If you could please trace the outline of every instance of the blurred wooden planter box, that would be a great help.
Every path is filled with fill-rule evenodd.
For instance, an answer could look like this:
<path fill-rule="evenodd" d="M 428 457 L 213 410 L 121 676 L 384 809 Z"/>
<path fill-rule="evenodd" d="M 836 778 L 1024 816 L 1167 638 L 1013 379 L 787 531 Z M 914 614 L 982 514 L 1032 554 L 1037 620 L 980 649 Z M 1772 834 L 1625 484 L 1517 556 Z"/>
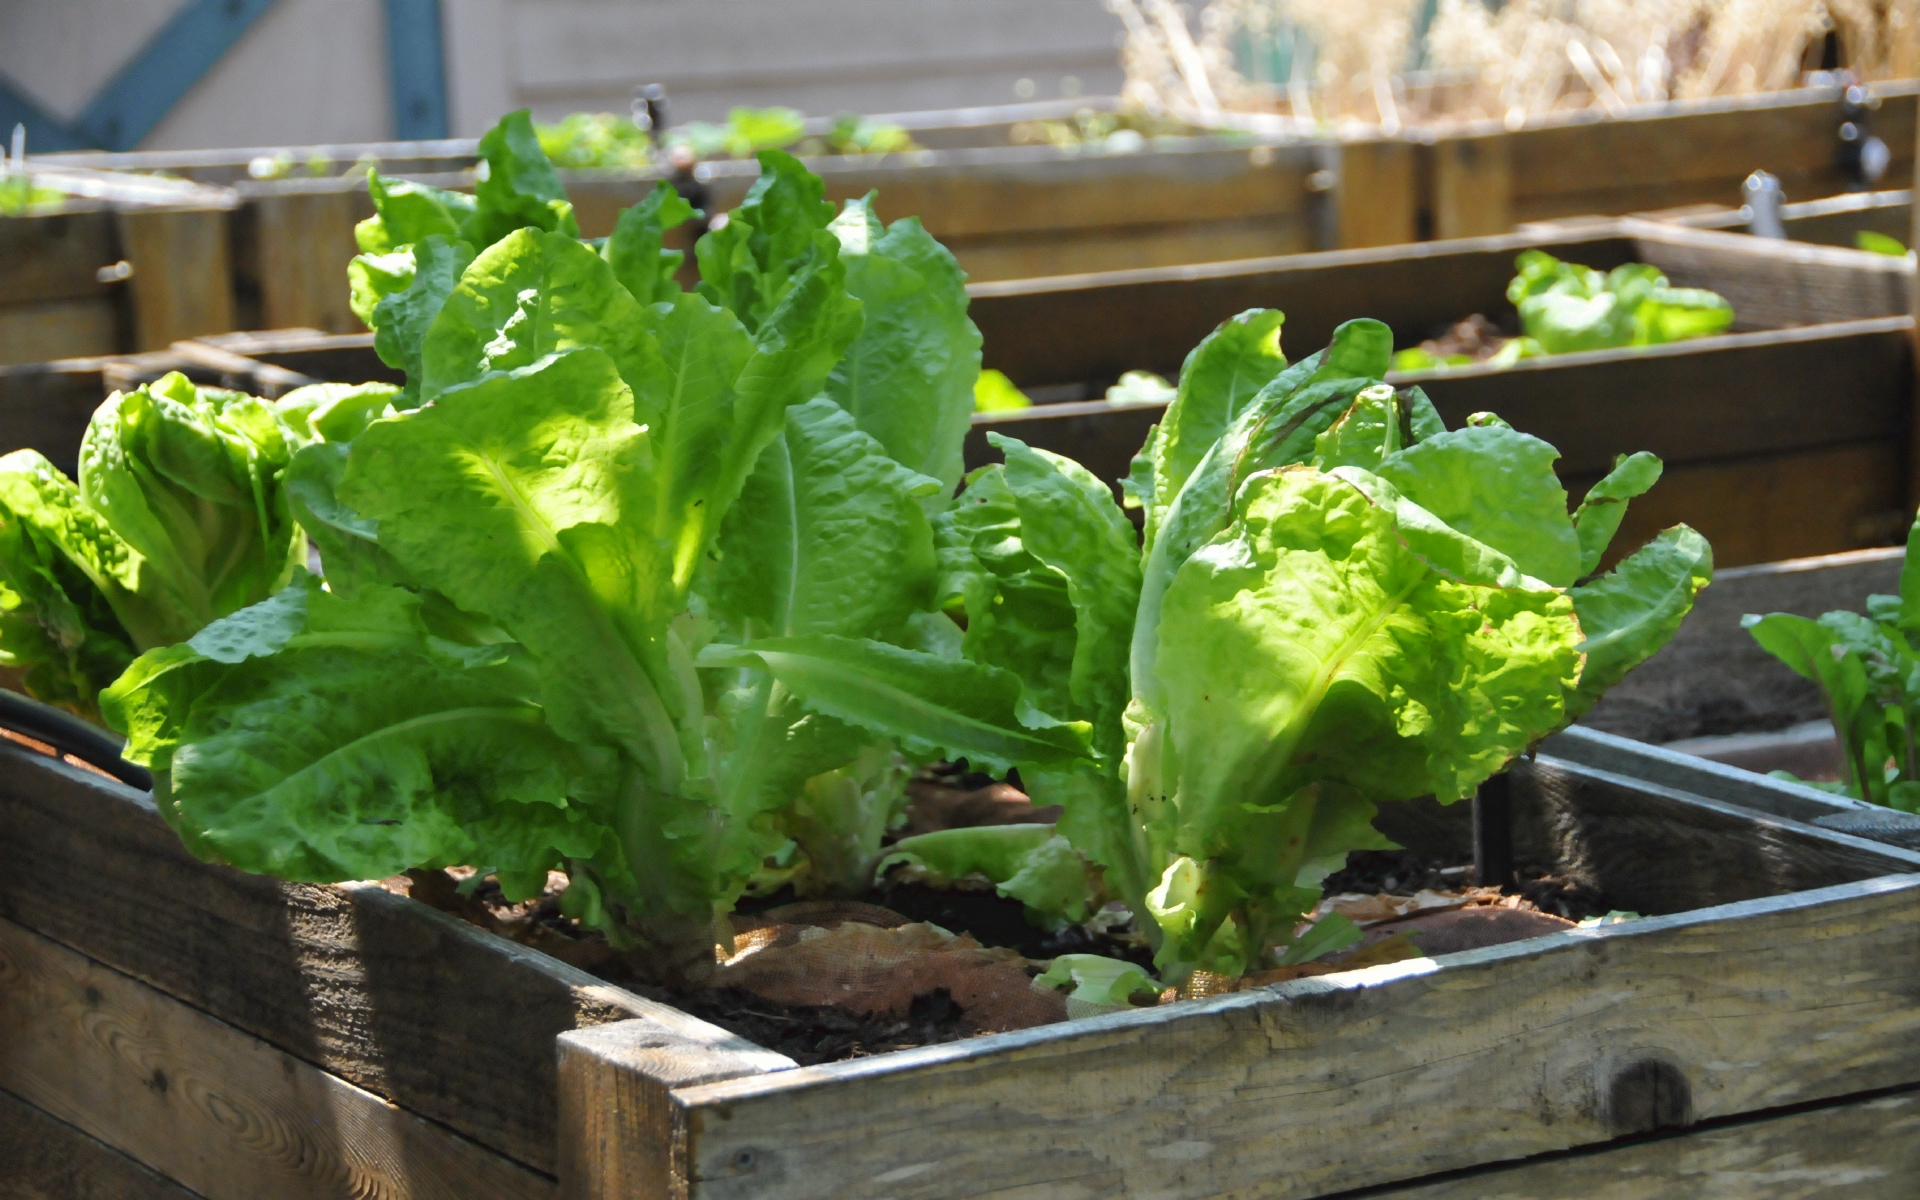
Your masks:
<path fill-rule="evenodd" d="M 1663 456 L 1668 470 L 1659 488 L 1633 505 L 1619 544 L 1628 548 L 1658 529 L 1684 519 L 1709 537 L 1723 566 L 1759 562 L 1900 541 L 1909 522 L 1912 356 L 1907 291 L 1912 269 L 1903 259 L 1636 220 L 1598 219 L 1497 237 L 1231 263 L 974 285 L 972 314 L 984 333 L 987 362 L 1047 396 L 1099 397 L 1124 370 L 1143 368 L 1172 377 L 1194 345 L 1222 320 L 1251 307 L 1277 307 L 1288 314 L 1282 344 L 1295 359 L 1322 347 L 1339 321 L 1370 315 L 1392 326 L 1397 346 L 1413 345 L 1472 313 L 1516 322 L 1505 293 L 1518 253 L 1532 247 L 1603 270 L 1632 260 L 1658 265 L 1677 285 L 1713 288 L 1731 299 L 1738 319 L 1729 334 L 1665 346 L 1549 356 L 1500 370 L 1478 366 L 1394 376 L 1425 389 L 1451 425 L 1488 410 L 1561 449 L 1560 473 L 1575 496 L 1606 472 L 1618 453 L 1646 449 Z M 1109 482 L 1119 480 L 1164 406 L 1085 399 L 976 420 L 969 457 L 985 461 L 990 428 L 1076 458 Z"/>
<path fill-rule="evenodd" d="M 1375 1186 L 1394 1197 L 1523 1195 L 1585 1200 L 1601 1180 L 1687 1178 L 1690 1164 L 1843 1159 L 1854 1179 L 1911 1179 L 1913 1139 L 1881 1136 L 1874 1119 L 1907 1104 L 1920 1080 L 1920 855 L 1546 756 L 1515 768 L 1516 841 L 1521 861 L 1561 873 L 1648 919 L 1182 1004 L 809 1068 L 372 885 L 296 886 L 197 862 L 182 849 L 145 795 L 16 745 L 0 745 L 0 1182 L 0 1194 L 239 1200 L 365 1197 L 770 1198 L 1327 1196 Z M 1407 845 L 1460 854 L 1463 808 L 1397 807 L 1381 824 Z M 1598 1151 L 1564 1162 L 1503 1163 L 1576 1148 Z"/>
<path fill-rule="evenodd" d="M 1778 176 L 1788 197 L 1833 196 L 1857 184 L 1840 165 L 1843 88 L 1834 86 L 1760 95 L 1630 106 L 1618 117 L 1594 111 L 1538 115 L 1514 130 L 1497 121 L 1416 125 L 1393 137 L 1350 139 L 1345 145 L 1369 147 L 1365 167 L 1375 181 L 1404 181 L 1404 234 L 1391 242 L 1501 234 L 1526 223 L 1586 215 L 1620 215 L 1703 204 L 1739 206 L 1742 181 L 1756 169 Z M 1870 84 L 1879 101 L 1870 125 L 1892 153 L 1881 185 L 1897 187 L 1912 181 L 1920 80 Z M 1284 120 L 1224 114 L 1215 123 L 1278 135 L 1290 126 Z"/>
<path fill-rule="evenodd" d="M 163 347 L 176 340 L 235 328 L 235 315 L 225 280 L 229 272 L 230 221 L 238 200 L 229 189 L 189 185 L 148 186 L 138 181 L 123 185 L 104 172 L 54 172 L 47 183 L 88 186 L 93 195 L 75 197 L 49 211 L 0 219 L 0 366 L 82 356 L 117 354 Z"/>
<path fill-rule="evenodd" d="M 889 220 L 913 214 L 950 247 L 973 279 L 996 279 L 1277 254 L 1395 240 L 1392 232 L 1368 234 L 1358 214 L 1341 227 L 1338 156 L 1329 144 L 1273 145 L 1234 131 L 1152 139 L 1134 153 L 1106 153 L 1094 148 L 1008 144 L 1008 130 L 1017 121 L 1069 116 L 1078 105 L 1045 104 L 900 115 L 926 149 L 906 154 L 810 158 L 835 203 L 880 190 L 880 212 Z M 163 170 L 232 187 L 243 203 L 235 226 L 234 291 L 242 329 L 307 327 L 340 334 L 361 328 L 347 307 L 345 266 L 356 252 L 352 225 L 373 213 L 360 172 L 335 173 L 372 160 L 384 172 L 470 190 L 477 145 L 471 140 L 284 149 L 296 177 L 312 159 L 325 175 L 264 180 L 249 178 L 248 165 L 276 150 L 50 155 L 44 161 L 132 171 Z M 645 197 L 663 175 L 657 171 L 562 171 L 585 234 L 609 234 L 619 211 Z M 758 174 L 757 162 L 712 161 L 695 168 L 716 213 L 736 207 Z"/>
<path fill-rule="evenodd" d="M 1873 233 L 1891 238 L 1906 246 L 1912 239 L 1911 189 L 1870 192 L 1856 192 L 1783 205 L 1781 221 L 1788 239 L 1855 249 L 1859 233 Z M 1667 219 L 1692 228 L 1748 232 L 1748 220 L 1737 207 L 1701 205 L 1692 211 L 1646 214 L 1653 218 Z"/>

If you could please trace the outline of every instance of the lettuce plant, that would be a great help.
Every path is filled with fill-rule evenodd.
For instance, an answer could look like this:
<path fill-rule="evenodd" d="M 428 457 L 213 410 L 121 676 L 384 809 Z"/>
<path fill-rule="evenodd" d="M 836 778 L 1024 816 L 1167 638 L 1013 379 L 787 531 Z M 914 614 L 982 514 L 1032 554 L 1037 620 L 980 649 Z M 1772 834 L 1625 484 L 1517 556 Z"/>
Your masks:
<path fill-rule="evenodd" d="M 1920 523 L 1911 528 L 1897 595 L 1868 596 L 1866 615 L 1840 609 L 1813 620 L 1788 613 L 1748 614 L 1742 622 L 1758 644 L 1819 687 L 1844 750 L 1842 781 L 1836 783 L 1796 781 L 1909 812 L 1920 811 L 1920 758 L 1915 758 L 1916 726 L 1920 724 L 1920 654 L 1913 646 L 1920 633 L 1920 565 L 1913 553 L 1920 540 Z M 1794 779 L 1788 772 L 1773 772 L 1780 777 Z"/>
<path fill-rule="evenodd" d="M 1659 344 L 1720 333 L 1730 327 L 1735 315 L 1728 300 L 1707 289 L 1672 287 L 1656 266 L 1629 263 L 1605 273 L 1557 259 L 1541 250 L 1527 250 L 1519 256 L 1507 296 L 1519 312 L 1522 329 L 1546 354 Z"/>
<path fill-rule="evenodd" d="M 374 184 L 383 237 L 409 227 L 421 240 L 384 252 L 408 258 L 414 273 L 370 308 L 383 348 L 409 372 L 404 390 L 342 388 L 304 400 L 298 418 L 312 440 L 293 456 L 288 488 L 326 571 L 136 662 L 103 701 L 139 759 L 154 769 L 161 808 L 197 853 L 305 881 L 377 877 L 410 868 L 469 863 L 493 871 L 513 896 L 538 892 L 550 867 L 569 870 L 568 910 L 618 939 L 646 942 L 667 970 L 698 970 L 735 900 L 777 865 L 805 887 L 863 890 L 900 801 L 908 762 L 960 756 L 999 770 L 1083 755 L 1085 731 L 1037 711 L 1012 673 L 952 655 L 951 623 L 932 609 L 938 570 L 931 523 L 956 484 L 979 347 L 953 260 L 911 220 L 884 228 L 861 202 L 835 217 L 797 161 L 769 153 L 763 178 L 723 231 L 701 244 L 702 292 L 681 292 L 659 251 L 671 192 L 629 211 L 603 246 L 532 219 L 490 243 L 486 192 L 465 219 L 403 225 L 423 197 Z M 518 154 L 513 136 L 482 142 Z"/>
<path fill-rule="evenodd" d="M 1251 311 L 1226 323 L 1188 357 L 1175 401 L 1135 462 L 1128 499 L 1144 511 L 1140 539 L 1103 483 L 1069 460 L 999 436 L 1006 464 L 979 469 L 939 524 L 943 598 L 966 616 L 965 655 L 1018 673 L 1043 709 L 1089 724 L 1093 753 L 1084 761 L 1022 770 L 1036 803 L 1065 805 L 1056 833 L 1094 862 L 1154 945 L 1162 977 L 1175 981 L 1197 968 L 1232 975 L 1259 966 L 1319 898 L 1318 881 L 1353 849 L 1384 845 L 1370 824 L 1378 803 L 1427 795 L 1453 802 L 1591 705 L 1603 690 L 1668 639 L 1710 575 L 1710 548 L 1688 527 L 1673 527 L 1605 574 L 1594 575 L 1629 501 L 1659 477 L 1652 455 L 1625 457 L 1570 516 L 1550 446 L 1484 413 L 1450 432 L 1421 392 L 1384 386 L 1391 336 L 1377 321 L 1342 325 L 1329 348 L 1289 367 L 1278 352 L 1279 313 Z M 982 870 L 1038 911 L 1070 869 L 1033 829 L 1006 827 L 903 840 L 895 851 L 953 871 Z"/>
<path fill-rule="evenodd" d="M 22 669 L 28 692 L 88 717 L 97 717 L 96 697 L 141 651 L 182 641 L 216 619 L 258 601 L 285 584 L 305 550 L 282 487 L 293 442 L 272 405 L 239 393 L 196 386 L 176 372 L 130 393 L 114 393 L 94 415 L 83 440 L 77 485 L 35 451 L 21 450 L 0 458 L 0 664 Z"/>

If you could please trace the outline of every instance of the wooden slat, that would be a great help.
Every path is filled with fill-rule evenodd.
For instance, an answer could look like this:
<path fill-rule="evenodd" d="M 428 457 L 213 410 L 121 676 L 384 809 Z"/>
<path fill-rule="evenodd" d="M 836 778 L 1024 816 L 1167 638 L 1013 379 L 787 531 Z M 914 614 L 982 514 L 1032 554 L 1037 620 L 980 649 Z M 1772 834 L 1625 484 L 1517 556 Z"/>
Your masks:
<path fill-rule="evenodd" d="M 1721 462 L 1682 464 L 1668 468 L 1655 490 L 1633 503 L 1603 563 L 1614 563 L 1663 529 L 1684 522 L 1697 528 L 1713 544 L 1717 566 L 1736 567 L 1886 544 L 1899 538 L 1907 521 L 1901 500 L 1909 479 L 1908 457 L 1896 438 Z M 1600 476 L 1596 472 L 1562 476 L 1571 496 L 1580 497 Z"/>
<path fill-rule="evenodd" d="M 1412 143 L 1392 138 L 1349 141 L 1339 145 L 1339 177 L 1336 191 L 1338 247 L 1346 249 L 1399 245 L 1420 240 L 1416 209 L 1418 152 Z"/>
<path fill-rule="evenodd" d="M 121 247 L 134 272 L 127 282 L 133 325 L 133 349 L 156 350 L 182 339 L 232 330 L 235 323 L 229 210 L 209 208 L 205 209 L 148 210 L 124 209 L 115 214 Z"/>
<path fill-rule="evenodd" d="M 673 1119 L 648 1109 L 648 1088 L 666 1086 L 673 1066 L 622 1052 L 618 1026 L 568 1039 L 583 1058 L 599 1058 L 599 1096 L 621 1096 L 633 1112 L 617 1154 L 641 1175 L 637 1195 L 962 1197 L 1314 1196 L 1641 1132 L 1665 1121 L 1686 1123 L 1920 1079 L 1920 1049 L 1903 1049 L 1920 1020 L 1904 978 L 1920 960 L 1920 876 L 1871 877 L 1920 868 L 1920 856 L 1551 759 L 1520 765 L 1514 793 L 1521 854 L 1647 912 L 1720 907 L 1203 1001 L 827 1066 L 672 1088 Z M 1354 1129 L 1393 1129 L 1354 1154 Z M 1828 994 L 1827 979 L 1848 1001 L 1836 1011 Z M 1757 1062 L 1751 1045 L 1783 1048 Z M 1838 884 L 1782 898 L 1771 893 Z"/>
<path fill-rule="evenodd" d="M 721 1047 L 737 1044 L 728 1034 L 373 885 L 302 886 L 202 863 L 186 852 L 144 795 L 18 747 L 0 747 L 0 909 L 9 919 L 141 980 L 243 1031 L 543 1172 L 556 1169 L 554 1037 L 563 1030 L 644 1016 Z"/>
<path fill-rule="evenodd" d="M 14 924 L 0 919 L 0 1018 L 9 1034 L 0 1044 L 0 1086 L 211 1200 L 359 1200 L 463 1200 L 471 1196 L 532 1199 L 555 1196 L 553 1181 L 325 1073 L 147 986 Z"/>
<path fill-rule="evenodd" d="M 122 305 L 112 296 L 0 306 L 0 366 L 47 362 L 53 360 L 113 354 L 124 348 Z"/>
<path fill-rule="evenodd" d="M 38 450 L 69 475 L 76 473 L 80 438 L 90 417 L 105 398 L 105 359 L 71 359 L 16 366 L 0 366 L 0 454 L 25 447 Z"/>
<path fill-rule="evenodd" d="M 251 197 L 245 209 L 253 224 L 252 237 L 257 257 L 242 269 L 258 289 L 262 329 L 308 327 L 331 333 L 353 333 L 365 328 L 350 309 L 346 267 L 358 252 L 354 224 L 374 213 L 363 184 L 350 190 L 283 191 Z"/>
<path fill-rule="evenodd" d="M 1852 182 L 1839 173 L 1835 159 L 1836 131 L 1840 120 L 1837 89 L 1745 102 L 1726 102 L 1632 120 L 1557 124 L 1511 133 L 1516 217 L 1524 221 L 1581 213 L 1620 213 L 1699 202 L 1737 203 L 1739 181 L 1756 168 L 1778 175 L 1789 197 L 1809 198 L 1843 192 Z M 1874 125 L 1893 153 L 1886 179 L 1903 182 L 1911 177 L 1915 136 L 1916 88 L 1907 83 L 1875 86 L 1884 96 Z"/>
<path fill-rule="evenodd" d="M 0 1200 L 204 1200 L 77 1129 L 0 1090 Z"/>
<path fill-rule="evenodd" d="M 1659 267 L 1677 287 L 1707 287 L 1725 296 L 1734 306 L 1738 329 L 1766 329 L 1899 315 L 1907 312 L 1914 267 L 1904 259 L 1858 251 L 1707 230 L 1650 228 L 1647 222 L 1625 221 L 1622 228 L 1634 236 L 1638 258 Z"/>
<path fill-rule="evenodd" d="M 1594 1153 L 1562 1156 L 1442 1181 L 1369 1193 L 1373 1200 L 1666 1200 L 1679 1196 L 1701 1200 L 1909 1200 L 1920 1172 L 1920 1095 L 1907 1092 L 1725 1125 Z"/>
<path fill-rule="evenodd" d="M 1061 278 L 984 283 L 971 286 L 971 315 L 983 333 L 985 365 L 1004 371 L 1024 387 L 1114 379 L 1130 368 L 1176 373 L 1188 351 L 1221 322 L 1251 307 L 1277 308 L 1288 314 L 1282 344 L 1294 359 L 1324 347 L 1337 324 L 1362 316 L 1387 322 L 1402 346 L 1430 337 L 1473 312 L 1500 313 L 1518 253 L 1535 246 L 1603 270 L 1634 260 L 1635 244 L 1610 221 L 1578 233 L 1555 231 L 1213 264 L 1120 271 Z"/>
<path fill-rule="evenodd" d="M 1514 225 L 1512 200 L 1513 170 L 1510 139 L 1501 135 L 1440 139 L 1432 149 L 1433 179 L 1433 236 L 1439 240 L 1507 233 Z"/>
<path fill-rule="evenodd" d="M 78 211 L 0 219 L 0 262 L 7 265 L 0 282 L 0 306 L 43 301 L 100 298 L 109 295 L 111 286 L 97 279 L 99 269 L 117 262 L 121 256 L 112 213 L 103 207 L 87 206 Z"/>
<path fill-rule="evenodd" d="M 561 1145 L 559 1174 L 563 1195 L 570 1200 L 685 1200 L 686 1140 L 682 1111 L 671 1101 L 672 1088 L 792 1068 L 792 1061 L 770 1051 L 718 1046 L 686 1037 L 653 1021 L 635 1020 L 561 1034 L 559 1044 Z"/>
<path fill-rule="evenodd" d="M 1911 1041 L 1920 1024 L 1909 981 L 1920 966 L 1920 880 L 1902 877 L 1747 903 L 1295 983 L 1175 1008 L 1101 1018 L 1066 1032 L 1043 1029 L 852 1063 L 677 1090 L 688 1111 L 694 1197 L 890 1195 L 902 1199 L 1022 1195 L 1056 1198 L 1198 1197 L 1240 1193 L 1290 1200 L 1606 1140 L 1667 1120 L 1690 1121 L 1915 1081 L 1920 1069 Z M 1649 1081 L 1668 1102 L 1649 1106 Z"/>
<path fill-rule="evenodd" d="M 1644 449 L 1661 455 L 1669 467 L 1668 483 L 1630 510 L 1623 548 L 1691 505 L 1723 497 L 1727 521 L 1712 522 L 1735 541 L 1729 561 L 1756 561 L 1854 547 L 1886 535 L 1877 516 L 1897 510 L 1905 466 L 1911 348 L 1906 317 L 1798 329 L 1740 334 L 1666 346 L 1552 356 L 1501 369 L 1474 367 L 1394 378 L 1423 387 L 1452 427 L 1474 412 L 1491 411 L 1562 450 L 1559 470 L 1577 492 L 1611 467 L 1616 454 Z M 1163 405 L 1117 405 L 1094 401 L 977 416 L 967 446 L 970 466 L 997 459 L 983 438 L 993 428 L 1075 459 L 1111 483 L 1120 479 Z M 1778 496 L 1724 492 L 1719 485 L 1729 474 L 1758 471 L 1781 489 Z M 1789 507 L 1806 499 L 1805 484 L 1844 489 L 1803 511 Z M 1850 478 L 1816 478 L 1821 469 L 1844 462 L 1864 471 Z M 1807 418 L 1811 396 L 1821 397 L 1817 422 Z M 1744 505 L 1757 519 L 1740 519 Z"/>
<path fill-rule="evenodd" d="M 1319 249 L 1318 215 L 1310 210 L 1299 213 L 1217 222 L 1144 226 L 1119 226 L 1061 234 L 984 235 L 943 239 L 970 281 L 985 282 L 1305 253 Z"/>

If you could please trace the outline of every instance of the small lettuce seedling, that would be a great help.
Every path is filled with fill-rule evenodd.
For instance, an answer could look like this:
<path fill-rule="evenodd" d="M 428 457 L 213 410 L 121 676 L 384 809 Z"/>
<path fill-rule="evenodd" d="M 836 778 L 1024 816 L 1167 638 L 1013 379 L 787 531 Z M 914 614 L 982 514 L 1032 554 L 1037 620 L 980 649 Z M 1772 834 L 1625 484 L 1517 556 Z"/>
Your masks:
<path fill-rule="evenodd" d="M 1844 750 L 1843 779 L 1837 783 L 1803 781 L 1782 770 L 1773 775 L 1908 812 L 1920 812 L 1920 759 L 1916 759 L 1916 725 L 1920 725 L 1920 656 L 1913 644 L 1920 636 L 1920 564 L 1914 552 L 1920 537 L 1920 522 L 1911 529 L 1897 595 L 1868 596 L 1866 615 L 1840 609 L 1812 619 L 1784 613 L 1746 615 L 1742 622 L 1759 645 L 1819 687 Z"/>

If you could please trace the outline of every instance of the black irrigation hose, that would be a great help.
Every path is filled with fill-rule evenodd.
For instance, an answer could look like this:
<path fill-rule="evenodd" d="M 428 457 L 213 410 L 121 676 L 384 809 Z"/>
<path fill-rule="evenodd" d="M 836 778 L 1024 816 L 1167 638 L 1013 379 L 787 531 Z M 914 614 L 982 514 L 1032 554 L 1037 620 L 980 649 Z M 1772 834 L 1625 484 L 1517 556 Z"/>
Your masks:
<path fill-rule="evenodd" d="M 15 692 L 0 689 L 0 726 L 49 745 L 141 790 L 152 791 L 152 775 L 146 768 L 128 762 L 119 755 L 124 742 L 116 735 L 57 708 L 42 703 Z"/>

